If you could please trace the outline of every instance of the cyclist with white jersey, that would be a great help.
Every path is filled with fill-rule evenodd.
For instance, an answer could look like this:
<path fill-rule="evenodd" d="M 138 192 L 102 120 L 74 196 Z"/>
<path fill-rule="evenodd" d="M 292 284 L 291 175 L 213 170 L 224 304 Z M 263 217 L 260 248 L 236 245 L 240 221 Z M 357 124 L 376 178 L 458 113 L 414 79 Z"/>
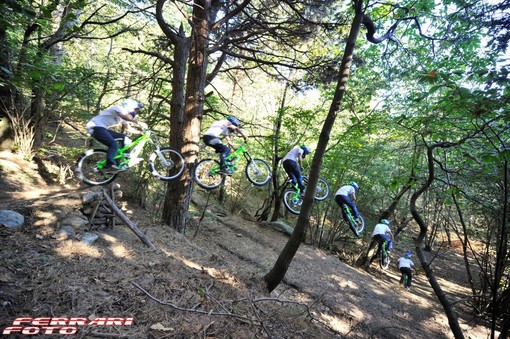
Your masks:
<path fill-rule="evenodd" d="M 124 129 L 129 129 L 130 122 L 136 123 L 146 129 L 146 124 L 139 122 L 136 115 L 143 107 L 143 105 L 132 99 L 126 99 L 121 106 L 114 106 L 107 109 L 91 119 L 86 125 L 88 133 L 96 140 L 108 147 L 106 156 L 107 164 L 103 171 L 110 173 L 120 172 L 120 171 L 124 170 L 118 167 L 114 159 L 118 151 L 119 146 L 116 139 L 120 138 L 125 139 L 125 134 L 111 130 L 110 128 L 117 125 L 122 125 Z"/>

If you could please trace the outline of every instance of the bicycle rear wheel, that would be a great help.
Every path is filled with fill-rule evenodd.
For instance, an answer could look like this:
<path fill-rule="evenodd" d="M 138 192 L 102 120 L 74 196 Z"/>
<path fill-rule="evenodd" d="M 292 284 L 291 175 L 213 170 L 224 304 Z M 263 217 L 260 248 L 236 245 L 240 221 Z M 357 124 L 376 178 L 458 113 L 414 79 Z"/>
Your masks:
<path fill-rule="evenodd" d="M 385 248 L 387 244 L 387 241 L 385 241 L 381 244 L 380 249 L 380 267 L 384 270 L 386 270 L 389 266 L 390 262 L 390 258 Z"/>
<path fill-rule="evenodd" d="M 106 165 L 106 150 L 96 149 L 90 149 L 80 156 L 78 160 L 75 172 L 79 180 L 89 185 L 95 186 L 108 184 L 114 181 L 118 173 L 107 173 L 101 169 Z"/>
<path fill-rule="evenodd" d="M 269 181 L 271 177 L 271 172 L 270 167 L 268 163 L 261 159 L 251 159 L 248 163 L 245 169 L 245 173 L 249 181 L 256 186 L 261 186 L 266 185 Z"/>
<path fill-rule="evenodd" d="M 296 192 L 295 190 L 287 189 L 289 190 L 285 190 L 284 194 L 283 199 L 284 204 L 288 211 L 296 215 L 300 214 L 301 207 L 303 202 L 303 198 L 296 197 Z"/>
<path fill-rule="evenodd" d="M 389 256 L 385 255 L 383 255 L 385 256 L 381 258 L 380 267 L 384 270 L 388 269 L 390 263 L 390 259 Z"/>
<path fill-rule="evenodd" d="M 149 166 L 151 174 L 155 177 L 159 178 L 160 180 L 167 181 L 173 180 L 179 178 L 183 174 L 185 167 L 185 162 L 183 157 L 180 152 L 172 148 L 168 147 L 164 147 L 160 149 L 160 154 L 156 151 L 152 153 L 149 159 Z"/>
<path fill-rule="evenodd" d="M 194 179 L 197 184 L 204 189 L 211 190 L 216 188 L 223 184 L 225 180 L 225 176 L 218 173 L 220 169 L 220 165 L 218 161 L 211 159 L 204 159 L 199 161 L 194 170 Z"/>

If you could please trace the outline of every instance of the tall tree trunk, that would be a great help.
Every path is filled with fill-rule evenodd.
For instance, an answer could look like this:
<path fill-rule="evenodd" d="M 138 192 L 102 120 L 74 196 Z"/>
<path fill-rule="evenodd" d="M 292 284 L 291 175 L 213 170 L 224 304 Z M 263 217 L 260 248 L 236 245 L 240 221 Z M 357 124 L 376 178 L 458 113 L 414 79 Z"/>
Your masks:
<path fill-rule="evenodd" d="M 433 152 L 436 147 L 449 147 L 453 145 L 450 143 L 438 143 L 431 146 L 427 146 L 428 174 L 427 181 L 415 192 L 413 194 L 410 201 L 410 210 L 413 217 L 419 226 L 420 230 L 419 234 L 415 242 L 417 255 L 424 270 L 431 286 L 443 307 L 447 316 L 452 332 L 457 339 L 464 338 L 464 336 L 460 327 L 457 316 L 452 305 L 436 279 L 434 274 L 427 261 L 423 252 L 424 240 L 426 237 L 428 230 L 428 226 L 421 216 L 418 212 L 416 205 L 418 198 L 427 190 L 434 180 L 434 165 Z"/>
<path fill-rule="evenodd" d="M 350 72 L 350 65 L 353 57 L 355 45 L 364 14 L 363 13 L 363 0 L 357 0 L 354 2 L 355 14 L 345 49 L 340 69 L 339 78 L 334 97 L 329 112 L 322 129 L 313 159 L 308 183 L 308 187 L 316 187 L 318 180 L 323 157 L 329 138 L 330 133 L 334 123 L 345 92 L 347 82 Z M 309 188 L 306 192 L 302 208 L 295 227 L 294 231 L 271 271 L 264 277 L 268 290 L 273 291 L 280 283 L 283 279 L 295 254 L 304 238 L 309 221 L 313 200 L 314 190 Z"/>
<path fill-rule="evenodd" d="M 282 121 L 284 113 L 284 109 L 286 102 L 286 97 L 289 86 L 289 84 L 287 81 L 284 91 L 280 107 L 278 114 L 276 123 L 274 127 L 275 129 L 273 135 L 273 148 L 272 171 L 272 178 L 273 184 L 272 201 L 274 202 L 273 213 L 271 217 L 271 221 L 275 221 L 279 219 L 280 215 L 280 211 L 282 203 L 282 194 L 280 194 L 281 183 L 279 182 L 277 173 L 278 169 L 279 162 L 282 158 L 278 156 L 280 151 L 279 146 L 279 140 L 280 138 Z"/>
<path fill-rule="evenodd" d="M 185 37 L 181 29 L 179 40 L 174 44 L 175 48 L 172 78 L 172 86 L 170 128 L 170 145 L 182 151 L 186 161 L 187 170 L 179 180 L 170 181 L 167 186 L 162 216 L 163 223 L 170 225 L 179 232 L 184 232 L 185 228 L 185 224 L 188 214 L 188 208 L 192 191 L 192 181 L 191 174 L 192 166 L 194 161 L 192 152 L 184 152 L 185 140 L 183 134 L 185 97 L 186 67 L 189 57 L 190 46 L 191 40 Z"/>
<path fill-rule="evenodd" d="M 191 46 L 188 61 L 188 69 L 184 99 L 183 115 L 178 114 L 181 110 L 179 106 L 179 99 L 181 94 L 176 94 L 175 101 L 171 102 L 177 106 L 171 108 L 177 110 L 172 112 L 171 130 L 172 138 L 176 138 L 175 143 L 181 151 L 187 163 L 187 169 L 179 181 L 169 183 L 166 194 L 163 215 L 163 221 L 182 233 L 185 231 L 186 224 L 193 186 L 192 173 L 199 149 L 200 129 L 203 111 L 207 67 L 208 63 L 206 49 L 209 41 L 211 19 L 215 17 L 217 11 L 211 7 L 212 0 L 194 1 L 193 12 Z M 179 84 L 173 89 L 184 88 L 183 84 Z M 179 77 L 173 81 L 184 81 L 183 77 Z M 180 48 L 176 45 L 176 50 Z"/>

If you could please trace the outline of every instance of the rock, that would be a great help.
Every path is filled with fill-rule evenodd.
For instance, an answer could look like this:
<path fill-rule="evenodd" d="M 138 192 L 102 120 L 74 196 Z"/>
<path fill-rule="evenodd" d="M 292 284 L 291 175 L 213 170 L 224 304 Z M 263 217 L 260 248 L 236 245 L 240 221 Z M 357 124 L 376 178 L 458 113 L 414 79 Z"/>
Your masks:
<path fill-rule="evenodd" d="M 80 239 L 81 241 L 89 245 L 96 241 L 98 239 L 98 235 L 94 233 L 88 232 L 87 232 L 83 234 Z"/>
<path fill-rule="evenodd" d="M 24 216 L 16 212 L 8 210 L 1 210 L 0 213 L 0 225 L 2 225 L 8 228 L 12 229 L 20 227 L 24 224 Z"/>
<path fill-rule="evenodd" d="M 73 227 L 68 225 L 69 226 L 64 226 L 57 231 L 52 237 L 53 238 L 61 241 L 74 238 L 76 234 L 75 235 L 75 231 Z"/>
<path fill-rule="evenodd" d="M 79 229 L 79 228 L 88 224 L 88 220 L 83 216 L 79 215 L 73 215 L 75 216 L 71 216 L 61 221 L 62 225 L 67 225 L 72 227 L 75 229 Z"/>
<path fill-rule="evenodd" d="M 269 227 L 273 229 L 287 234 L 290 235 L 293 233 L 294 229 L 294 228 L 280 221 L 276 221 L 270 222 L 265 221 L 261 223 L 261 224 L 267 227 Z"/>
<path fill-rule="evenodd" d="M 85 204 L 90 204 L 96 201 L 102 197 L 102 196 L 100 191 L 93 191 L 82 196 L 82 203 Z"/>

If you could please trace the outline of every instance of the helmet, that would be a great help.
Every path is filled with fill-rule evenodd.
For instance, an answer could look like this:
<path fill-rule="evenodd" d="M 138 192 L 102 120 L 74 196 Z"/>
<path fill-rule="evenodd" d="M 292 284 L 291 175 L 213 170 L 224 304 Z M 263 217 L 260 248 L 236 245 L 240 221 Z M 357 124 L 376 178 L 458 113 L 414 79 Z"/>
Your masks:
<path fill-rule="evenodd" d="M 241 123 L 235 116 L 229 115 L 227 118 L 227 120 L 235 126 L 237 127 L 241 127 Z"/>
<path fill-rule="evenodd" d="M 143 108 L 144 106 L 135 100 L 131 99 L 125 99 L 123 103 L 124 108 L 126 108 L 127 109 L 129 113 L 131 113 L 135 112 L 135 110 Z"/>
<path fill-rule="evenodd" d="M 354 187 L 355 191 L 356 190 L 360 187 L 359 186 L 356 182 L 352 181 L 348 183 L 350 184 L 349 185 L 353 187 Z"/>
<path fill-rule="evenodd" d="M 405 258 L 410 259 L 412 255 L 411 251 L 406 251 L 408 252 L 405 252 L 404 256 Z"/>
<path fill-rule="evenodd" d="M 300 147 L 303 151 L 303 158 L 308 154 L 310 153 L 310 149 L 305 145 L 301 145 Z"/>
<path fill-rule="evenodd" d="M 390 221 L 386 219 L 382 219 L 381 218 L 380 223 L 387 225 L 391 224 L 390 223 Z"/>

